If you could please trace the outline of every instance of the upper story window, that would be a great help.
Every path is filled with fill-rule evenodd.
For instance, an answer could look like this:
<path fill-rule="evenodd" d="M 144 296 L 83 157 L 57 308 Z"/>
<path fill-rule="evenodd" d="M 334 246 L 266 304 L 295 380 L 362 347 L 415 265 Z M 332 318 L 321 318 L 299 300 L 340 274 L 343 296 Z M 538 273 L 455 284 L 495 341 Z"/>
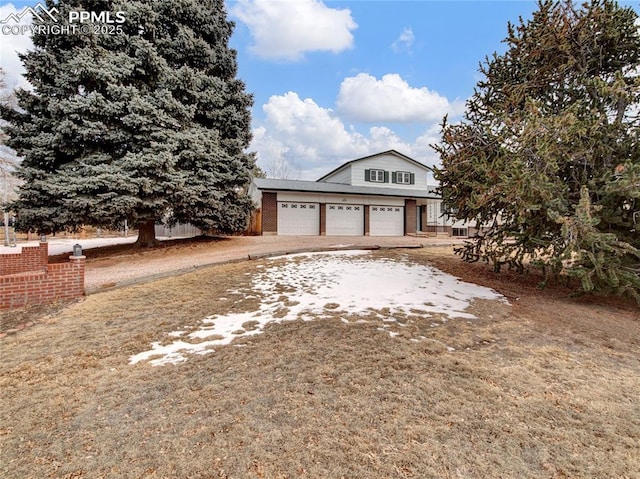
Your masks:
<path fill-rule="evenodd" d="M 396 171 L 398 172 L 393 172 L 392 177 L 392 182 L 397 184 L 410 185 L 415 184 L 415 174 L 409 172 L 401 171 Z"/>
<path fill-rule="evenodd" d="M 416 174 L 406 171 L 395 171 L 391 172 L 381 169 L 367 169 L 364 171 L 365 175 L 365 181 L 377 183 L 391 183 L 401 185 L 414 185 Z"/>
<path fill-rule="evenodd" d="M 372 182 L 383 183 L 385 182 L 385 172 L 384 170 L 376 169 L 372 169 L 370 170 L 366 170 L 368 173 L 368 181 Z"/>
<path fill-rule="evenodd" d="M 396 182 L 399 184 L 411 184 L 411 174 L 408 172 L 396 172 Z"/>

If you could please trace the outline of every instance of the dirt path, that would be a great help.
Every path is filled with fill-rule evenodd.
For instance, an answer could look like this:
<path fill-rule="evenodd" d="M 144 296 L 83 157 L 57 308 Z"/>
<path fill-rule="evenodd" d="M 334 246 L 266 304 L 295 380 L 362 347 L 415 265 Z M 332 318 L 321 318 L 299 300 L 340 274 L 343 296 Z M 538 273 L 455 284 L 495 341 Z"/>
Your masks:
<path fill-rule="evenodd" d="M 87 295 L 111 288 L 133 284 L 192 270 L 209 265 L 243 260 L 267 254 L 293 252 L 321 248 L 367 247 L 378 246 L 382 247 L 405 246 L 449 246 L 462 240 L 447 238 L 386 237 L 330 237 L 292 236 L 256 236 L 252 237 L 227 237 L 205 241 L 174 243 L 166 248 L 132 253 L 130 249 L 119 254 L 111 253 L 107 256 L 102 255 L 100 251 L 87 251 L 87 264 L 85 282 Z M 105 248 L 105 254 L 110 250 Z"/>

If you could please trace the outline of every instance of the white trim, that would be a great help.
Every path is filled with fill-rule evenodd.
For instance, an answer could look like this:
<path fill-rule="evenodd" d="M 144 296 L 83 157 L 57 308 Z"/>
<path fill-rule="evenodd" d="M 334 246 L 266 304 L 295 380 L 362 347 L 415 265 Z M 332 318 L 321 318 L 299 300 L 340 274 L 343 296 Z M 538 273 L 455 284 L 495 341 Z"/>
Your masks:
<path fill-rule="evenodd" d="M 405 202 L 404 198 L 369 196 L 322 193 L 292 192 L 277 192 L 277 201 L 293 201 L 306 202 L 329 203 L 356 204 L 371 205 L 371 204 L 380 205 L 382 204 L 394 206 L 404 206 Z"/>
<path fill-rule="evenodd" d="M 397 171 L 396 173 L 395 171 L 396 177 L 396 182 L 397 184 L 410 185 L 411 183 L 411 173 L 406 171 Z"/>
<path fill-rule="evenodd" d="M 384 183 L 385 171 L 381 169 L 373 169 L 369 170 L 369 176 L 370 176 L 369 180 L 370 182 L 379 183 Z"/>

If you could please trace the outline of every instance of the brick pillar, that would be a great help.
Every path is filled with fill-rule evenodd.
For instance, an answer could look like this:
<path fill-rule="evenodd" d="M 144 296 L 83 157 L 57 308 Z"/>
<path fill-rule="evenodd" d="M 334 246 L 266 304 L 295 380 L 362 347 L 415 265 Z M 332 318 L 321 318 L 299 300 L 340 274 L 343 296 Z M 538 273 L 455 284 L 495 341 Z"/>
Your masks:
<path fill-rule="evenodd" d="M 85 264 L 86 256 L 70 256 L 69 259 L 72 266 L 73 276 L 71 289 L 72 289 L 74 293 L 73 296 L 81 296 L 85 295 Z"/>
<path fill-rule="evenodd" d="M 370 206 L 368 205 L 364 205 L 364 235 L 366 236 L 370 236 Z"/>
<path fill-rule="evenodd" d="M 48 264 L 48 243 L 46 242 L 40 242 L 39 246 L 40 248 L 40 264 L 42 269 L 46 269 L 46 267 Z"/>
<path fill-rule="evenodd" d="M 320 227 L 319 231 L 321 236 L 326 236 L 326 203 L 320 203 Z"/>
<path fill-rule="evenodd" d="M 268 193 L 266 192 L 262 194 L 262 235 L 277 235 L 277 193 Z"/>
<path fill-rule="evenodd" d="M 416 234 L 416 228 L 417 220 L 416 216 L 417 212 L 417 207 L 416 200 L 405 199 L 405 228 L 404 235 L 412 234 Z"/>

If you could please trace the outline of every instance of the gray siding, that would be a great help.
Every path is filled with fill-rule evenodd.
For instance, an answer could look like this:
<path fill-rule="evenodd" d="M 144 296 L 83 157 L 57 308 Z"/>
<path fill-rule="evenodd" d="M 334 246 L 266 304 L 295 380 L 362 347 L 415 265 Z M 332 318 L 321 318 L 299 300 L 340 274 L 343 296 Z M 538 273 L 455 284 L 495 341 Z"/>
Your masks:
<path fill-rule="evenodd" d="M 327 182 L 345 184 L 351 184 L 351 165 L 349 165 L 344 168 L 327 177 L 322 180 L 323 182 Z"/>

